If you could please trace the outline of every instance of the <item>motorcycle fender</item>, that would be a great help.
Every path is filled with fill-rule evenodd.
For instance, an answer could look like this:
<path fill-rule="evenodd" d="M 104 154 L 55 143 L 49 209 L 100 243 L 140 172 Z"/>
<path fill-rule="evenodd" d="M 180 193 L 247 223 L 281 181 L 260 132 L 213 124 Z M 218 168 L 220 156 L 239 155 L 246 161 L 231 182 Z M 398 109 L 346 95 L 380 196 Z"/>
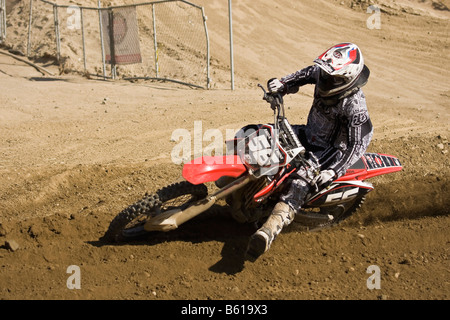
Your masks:
<path fill-rule="evenodd" d="M 246 168 L 237 155 L 228 155 L 226 156 L 208 156 L 195 159 L 184 165 L 182 172 L 183 177 L 189 182 L 195 185 L 208 182 L 216 181 L 223 176 L 238 177 L 247 171 Z"/>

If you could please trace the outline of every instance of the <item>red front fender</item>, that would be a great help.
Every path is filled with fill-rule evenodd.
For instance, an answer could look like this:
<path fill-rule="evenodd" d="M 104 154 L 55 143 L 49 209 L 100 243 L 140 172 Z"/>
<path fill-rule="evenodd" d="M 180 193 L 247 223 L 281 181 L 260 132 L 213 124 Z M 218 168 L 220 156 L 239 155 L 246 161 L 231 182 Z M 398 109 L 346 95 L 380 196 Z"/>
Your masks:
<path fill-rule="evenodd" d="M 184 165 L 182 173 L 183 177 L 189 182 L 196 185 L 207 182 L 215 181 L 224 176 L 237 177 L 246 172 L 246 168 L 242 163 L 239 157 L 235 155 L 229 155 L 227 156 L 218 156 L 212 157 L 212 156 L 197 158 Z"/>

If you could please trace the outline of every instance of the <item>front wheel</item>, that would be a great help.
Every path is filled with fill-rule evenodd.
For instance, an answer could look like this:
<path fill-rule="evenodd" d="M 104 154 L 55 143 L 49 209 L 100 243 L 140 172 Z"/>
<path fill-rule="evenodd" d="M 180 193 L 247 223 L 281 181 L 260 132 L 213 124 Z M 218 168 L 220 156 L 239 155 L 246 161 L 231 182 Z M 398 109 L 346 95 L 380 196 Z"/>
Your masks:
<path fill-rule="evenodd" d="M 194 185 L 186 181 L 172 184 L 160 189 L 155 193 L 150 195 L 146 195 L 143 199 L 129 206 L 119 213 L 111 222 L 105 236 L 108 241 L 113 241 L 130 240 L 148 233 L 144 230 L 144 226 L 148 218 L 158 215 L 166 211 L 178 208 L 183 210 L 196 201 L 205 198 L 208 192 L 206 185 Z"/>

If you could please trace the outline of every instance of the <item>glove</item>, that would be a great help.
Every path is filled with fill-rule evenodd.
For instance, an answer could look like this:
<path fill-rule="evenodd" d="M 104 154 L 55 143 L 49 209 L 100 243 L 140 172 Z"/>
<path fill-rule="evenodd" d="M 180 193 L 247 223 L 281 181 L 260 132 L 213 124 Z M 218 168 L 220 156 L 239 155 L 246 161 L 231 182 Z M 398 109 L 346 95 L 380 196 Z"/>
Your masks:
<path fill-rule="evenodd" d="M 284 90 L 284 84 L 279 80 L 275 78 L 268 80 L 268 86 L 269 92 L 274 93 L 280 92 Z"/>
<path fill-rule="evenodd" d="M 314 179 L 315 184 L 319 187 L 326 187 L 331 184 L 331 182 L 335 179 L 336 175 L 335 171 L 331 169 L 329 170 L 324 170 L 320 172 L 318 176 Z"/>

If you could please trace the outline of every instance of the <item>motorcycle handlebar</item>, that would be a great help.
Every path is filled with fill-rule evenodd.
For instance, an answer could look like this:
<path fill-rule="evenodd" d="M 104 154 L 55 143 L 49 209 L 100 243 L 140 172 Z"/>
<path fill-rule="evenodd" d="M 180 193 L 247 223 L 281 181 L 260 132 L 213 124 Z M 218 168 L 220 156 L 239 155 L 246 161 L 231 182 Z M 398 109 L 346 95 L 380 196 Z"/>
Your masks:
<path fill-rule="evenodd" d="M 283 99 L 281 94 L 277 92 L 267 92 L 264 87 L 260 84 L 257 85 L 263 90 L 264 94 L 263 99 L 269 103 L 270 103 L 272 111 L 280 108 L 283 106 Z"/>
<path fill-rule="evenodd" d="M 296 162 L 295 166 L 300 165 L 304 165 L 305 161 L 302 156 L 303 156 L 305 150 L 302 145 L 285 116 L 284 103 L 282 94 L 278 92 L 267 92 L 265 88 L 260 84 L 257 85 L 262 89 L 264 93 L 263 100 L 267 101 L 271 106 L 271 108 L 274 112 L 274 124 L 273 122 L 274 129 L 271 134 L 272 134 L 272 139 L 270 155 L 268 157 L 266 163 L 263 164 L 262 167 L 268 164 L 273 155 L 274 155 L 278 145 L 280 144 L 280 133 L 283 139 L 283 145 L 286 145 L 290 148 L 303 148 L 303 150 L 298 153 L 300 157 Z"/>
<path fill-rule="evenodd" d="M 275 152 L 277 144 L 279 143 L 279 139 L 278 132 L 279 134 L 280 125 L 279 121 L 285 118 L 284 112 L 284 108 L 283 99 L 281 94 L 276 92 L 267 92 L 264 87 L 260 84 L 257 85 L 263 90 L 264 94 L 263 99 L 269 103 L 270 103 L 271 108 L 274 112 L 274 126 L 275 130 L 273 133 L 273 140 L 277 143 L 272 143 L 271 152 L 266 164 L 269 162 Z M 280 118 L 280 112 L 282 115 Z"/>

